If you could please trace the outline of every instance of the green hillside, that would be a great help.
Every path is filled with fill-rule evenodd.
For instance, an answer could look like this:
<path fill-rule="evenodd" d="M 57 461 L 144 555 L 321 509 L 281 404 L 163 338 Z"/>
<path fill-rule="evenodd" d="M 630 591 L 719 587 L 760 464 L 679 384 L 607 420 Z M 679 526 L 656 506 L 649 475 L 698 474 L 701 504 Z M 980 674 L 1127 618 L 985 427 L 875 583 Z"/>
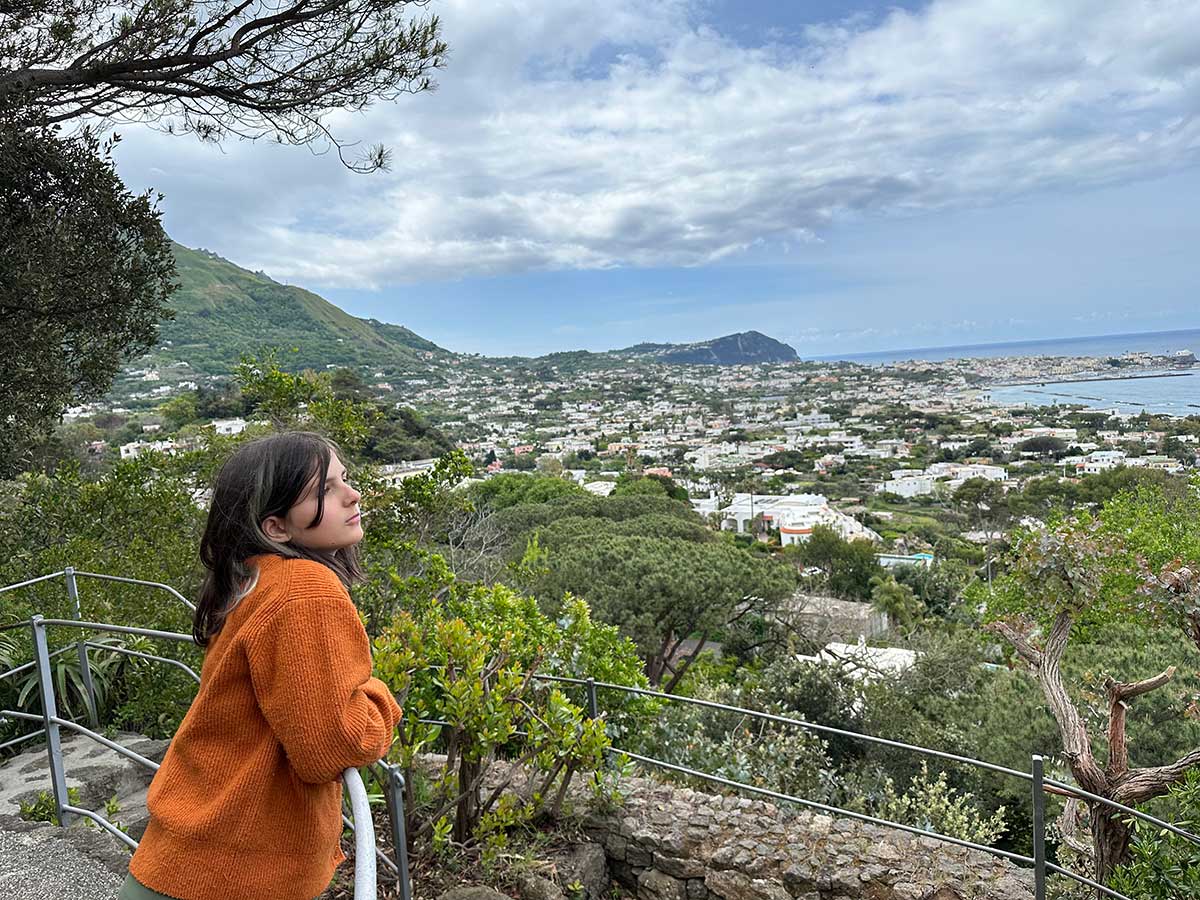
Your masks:
<path fill-rule="evenodd" d="M 749 331 L 689 344 L 667 344 L 645 343 L 612 352 L 616 355 L 644 359 L 666 364 L 705 365 L 744 365 L 749 364 L 794 362 L 799 359 L 793 348 L 757 331 Z"/>
<path fill-rule="evenodd" d="M 402 326 L 354 317 L 310 291 L 273 281 L 264 274 L 251 272 L 208 252 L 174 245 L 181 288 L 171 300 L 177 317 L 160 326 L 161 350 L 154 355 L 169 363 L 184 360 L 199 373 L 228 374 L 243 353 L 257 353 L 270 346 L 281 350 L 289 368 L 370 365 L 397 371 L 425 370 L 431 359 L 449 356 L 448 352 Z"/>

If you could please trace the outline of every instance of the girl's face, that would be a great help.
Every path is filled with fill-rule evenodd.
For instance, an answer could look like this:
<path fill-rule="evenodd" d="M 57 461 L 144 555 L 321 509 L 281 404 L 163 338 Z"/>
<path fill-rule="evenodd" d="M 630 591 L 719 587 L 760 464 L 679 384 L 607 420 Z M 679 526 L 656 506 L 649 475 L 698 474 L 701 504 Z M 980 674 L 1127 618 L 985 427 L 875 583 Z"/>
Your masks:
<path fill-rule="evenodd" d="M 263 521 L 263 527 L 268 536 L 280 542 L 290 541 L 307 549 L 331 553 L 358 543 L 364 537 L 358 505 L 361 495 L 348 482 L 346 469 L 336 454 L 332 454 L 325 484 L 318 484 L 319 473 L 310 480 L 299 498 L 283 517 L 272 516 Z M 324 493 L 324 507 L 321 521 L 314 526 L 309 527 L 317 513 L 318 499 Z"/>

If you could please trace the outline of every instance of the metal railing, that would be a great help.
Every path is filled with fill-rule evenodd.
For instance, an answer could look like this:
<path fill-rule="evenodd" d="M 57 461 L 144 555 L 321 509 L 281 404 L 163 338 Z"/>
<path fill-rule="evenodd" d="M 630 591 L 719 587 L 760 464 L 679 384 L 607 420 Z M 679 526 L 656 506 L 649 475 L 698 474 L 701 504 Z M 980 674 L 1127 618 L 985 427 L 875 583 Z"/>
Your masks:
<path fill-rule="evenodd" d="M 598 694 L 599 689 L 650 698 L 661 702 L 688 704 L 824 734 L 853 739 L 993 772 L 1027 782 L 1030 786 L 1033 856 L 1024 855 L 878 817 L 741 782 L 612 746 L 607 753 L 625 756 L 640 763 L 695 778 L 735 790 L 746 792 L 964 847 L 1032 868 L 1036 900 L 1046 900 L 1047 874 L 1056 874 L 1117 900 L 1137 900 L 1046 859 L 1046 793 L 1077 798 L 1106 806 L 1170 832 L 1200 847 L 1200 836 L 1143 812 L 1045 776 L 1045 758 L 1033 753 L 1029 772 L 947 752 L 814 723 L 803 720 L 697 698 L 664 693 L 643 688 L 580 678 L 534 674 L 534 680 L 584 687 L 588 718 L 597 719 L 602 715 Z M 427 724 L 447 726 L 446 720 L 422 719 Z"/>
<path fill-rule="evenodd" d="M 1033 835 L 1033 858 L 897 822 L 727 779 L 613 747 L 611 752 L 622 753 L 641 762 L 771 798 L 961 846 L 1033 867 L 1036 900 L 1046 900 L 1046 875 L 1052 872 L 1118 900 L 1137 900 L 1073 871 L 1049 862 L 1046 858 L 1045 813 L 1047 792 L 1076 797 L 1120 811 L 1131 817 L 1165 829 L 1200 847 L 1200 837 L 1177 826 L 1140 811 L 1061 782 L 1045 778 L 1043 756 L 1031 754 L 1031 770 L 1026 772 L 968 757 L 769 713 L 695 698 L 666 694 L 641 688 L 583 679 L 569 679 L 553 676 L 543 676 L 547 679 L 585 685 L 589 712 L 598 713 L 597 688 L 731 712 L 765 721 L 797 727 L 805 730 L 859 740 L 994 772 L 1029 782 L 1031 791 Z"/>
<path fill-rule="evenodd" d="M 1049 861 L 1046 855 L 1046 794 L 1051 793 L 1099 804 L 1155 826 L 1200 846 L 1200 836 L 1143 812 L 1045 776 L 1045 758 L 1033 753 L 1028 772 L 965 756 L 752 709 L 591 679 L 535 674 L 534 680 L 583 687 L 589 719 L 601 719 L 604 714 L 598 699 L 601 690 L 648 698 L 658 702 L 687 704 L 814 732 L 846 738 L 972 767 L 1028 782 L 1032 807 L 1032 857 L 730 779 L 613 746 L 607 751 L 652 766 L 729 788 L 929 838 L 995 856 L 1033 869 L 1036 900 L 1045 900 L 1047 876 L 1054 873 L 1117 900 L 1138 900 Z M 42 722 L 42 729 L 0 744 L 0 750 L 31 738 L 46 735 L 58 820 L 65 825 L 67 815 L 87 816 L 131 846 L 137 844 L 97 814 L 68 805 L 58 729 L 75 730 L 141 764 L 157 769 L 157 764 L 87 728 L 57 715 L 49 662 L 52 657 L 75 648 L 80 655 L 81 669 L 87 671 L 87 650 L 98 647 L 176 665 L 198 681 L 195 672 L 178 660 L 81 641 L 50 653 L 44 631 L 49 626 L 72 627 L 191 642 L 191 635 L 82 621 L 74 575 L 164 588 L 194 609 L 177 591 L 158 583 L 67 570 L 1 588 L 0 593 L 58 577 L 66 577 L 75 619 L 45 619 L 39 615 L 17 626 L 29 625 L 33 630 L 36 660 L 0 674 L 0 680 L 36 666 L 43 695 L 43 715 L 0 709 L 0 716 Z M 394 861 L 377 848 L 364 785 L 356 769 L 344 773 L 355 821 L 342 817 L 356 835 L 355 898 L 375 897 L 377 860 L 398 878 L 401 900 L 411 900 L 404 803 L 404 777 L 400 768 L 381 759 L 370 767 L 383 787 L 395 856 Z M 445 720 L 421 719 L 429 724 L 450 725 Z M 84 676 L 86 690 L 94 691 L 90 677 Z M 93 693 L 88 715 L 96 711 Z"/>
<path fill-rule="evenodd" d="M 77 732 L 143 767 L 157 772 L 159 764 L 98 733 L 99 714 L 88 654 L 89 649 L 100 649 L 177 666 L 199 684 L 200 678 L 186 663 L 163 656 L 94 643 L 84 639 L 50 652 L 47 636 L 49 626 L 138 636 L 194 644 L 194 638 L 187 634 L 82 620 L 76 578 L 82 576 L 152 587 L 168 591 L 194 611 L 195 607 L 180 594 L 165 584 L 79 571 L 70 569 L 0 588 L 1 593 L 63 576 L 75 618 L 50 619 L 37 615 L 7 628 L 28 626 L 32 632 L 34 660 L 0 673 L 0 681 L 36 667 L 42 714 L 6 709 L 0 710 L 0 718 L 41 723 L 40 728 L 0 744 L 1 750 L 34 738 L 45 737 L 56 821 L 61 827 L 70 824 L 72 817 L 82 817 L 94 822 L 134 851 L 139 843 L 99 813 L 70 804 L 61 743 L 61 729 Z M 396 863 L 378 850 L 368 795 L 360 772 L 350 767 L 342 773 L 352 817 L 341 817 L 355 835 L 354 900 L 373 900 L 377 895 L 377 859 L 399 877 L 402 900 L 411 900 L 404 832 L 403 777 L 399 769 L 380 760 L 374 767 L 383 784 L 397 850 Z M 51 659 L 74 648 L 78 654 L 90 728 L 58 715 L 57 700 L 50 664 Z"/>

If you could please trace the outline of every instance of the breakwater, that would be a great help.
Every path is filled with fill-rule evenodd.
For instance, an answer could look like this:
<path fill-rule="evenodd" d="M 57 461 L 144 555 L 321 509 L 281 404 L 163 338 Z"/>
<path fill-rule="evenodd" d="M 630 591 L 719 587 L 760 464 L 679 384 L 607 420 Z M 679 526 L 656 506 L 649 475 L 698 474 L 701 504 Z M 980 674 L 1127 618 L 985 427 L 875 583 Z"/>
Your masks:
<path fill-rule="evenodd" d="M 985 387 L 993 403 L 1000 405 L 1035 407 L 1056 405 L 1079 406 L 1099 410 L 1113 410 L 1128 414 L 1147 412 L 1183 416 L 1200 415 L 1200 378 L 1191 377 L 1195 370 L 1173 371 L 1155 371 L 1111 376 L 1093 375 L 1059 379 L 1045 378 L 1034 381 L 996 383 Z"/>
<path fill-rule="evenodd" d="M 1186 377 L 1194 375 L 1192 371 L 1180 372 L 1162 372 L 1108 376 L 1074 377 L 1052 380 L 1041 379 L 998 382 L 989 386 L 994 388 L 1011 387 L 1043 387 L 1064 384 L 1079 384 L 1097 382 L 1125 382 L 1139 380 Z"/>

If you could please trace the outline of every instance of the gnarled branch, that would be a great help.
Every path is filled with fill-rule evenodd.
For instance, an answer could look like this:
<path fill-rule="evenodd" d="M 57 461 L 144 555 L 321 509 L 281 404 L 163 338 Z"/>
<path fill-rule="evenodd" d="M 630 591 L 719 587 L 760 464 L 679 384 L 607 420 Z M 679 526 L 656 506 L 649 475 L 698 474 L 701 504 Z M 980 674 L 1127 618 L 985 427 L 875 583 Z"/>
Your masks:
<path fill-rule="evenodd" d="M 1138 682 L 1117 682 L 1109 677 L 1104 682 L 1109 701 L 1109 722 L 1108 727 L 1109 749 L 1109 757 L 1106 773 L 1111 778 L 1118 778 L 1128 770 L 1128 750 L 1126 740 L 1126 713 L 1128 706 L 1127 701 L 1157 688 L 1170 681 L 1176 670 L 1174 665 L 1158 675 Z"/>
<path fill-rule="evenodd" d="M 1200 748 L 1196 748 L 1173 762 L 1166 765 L 1131 769 L 1119 780 L 1111 794 L 1111 799 L 1128 806 L 1136 805 L 1164 794 L 1170 786 L 1182 780 L 1189 769 L 1200 766 Z"/>
<path fill-rule="evenodd" d="M 1061 675 L 1060 666 L 1074 620 L 1069 611 L 1063 610 L 1056 615 L 1041 651 L 1035 648 L 1028 638 L 1028 629 L 1020 630 L 1005 622 L 992 622 L 988 627 L 1008 640 L 1017 652 L 1034 670 L 1058 726 L 1064 749 L 1064 755 L 1070 764 L 1073 774 L 1080 786 L 1092 793 L 1103 793 L 1108 787 L 1107 778 L 1095 761 L 1089 736 L 1082 718 L 1069 696 Z"/>
<path fill-rule="evenodd" d="M 1094 856 L 1094 848 L 1091 841 L 1090 835 L 1086 839 L 1080 836 L 1081 821 L 1086 807 L 1078 797 L 1072 797 L 1066 801 L 1062 812 L 1058 820 L 1060 833 L 1064 843 L 1071 849 L 1085 858 L 1090 858 Z"/>
<path fill-rule="evenodd" d="M 1004 621 L 998 621 L 987 624 L 986 628 L 998 634 L 1007 640 L 1021 658 L 1027 662 L 1034 670 L 1041 666 L 1042 652 L 1034 647 L 1029 643 L 1027 633 Z"/>

